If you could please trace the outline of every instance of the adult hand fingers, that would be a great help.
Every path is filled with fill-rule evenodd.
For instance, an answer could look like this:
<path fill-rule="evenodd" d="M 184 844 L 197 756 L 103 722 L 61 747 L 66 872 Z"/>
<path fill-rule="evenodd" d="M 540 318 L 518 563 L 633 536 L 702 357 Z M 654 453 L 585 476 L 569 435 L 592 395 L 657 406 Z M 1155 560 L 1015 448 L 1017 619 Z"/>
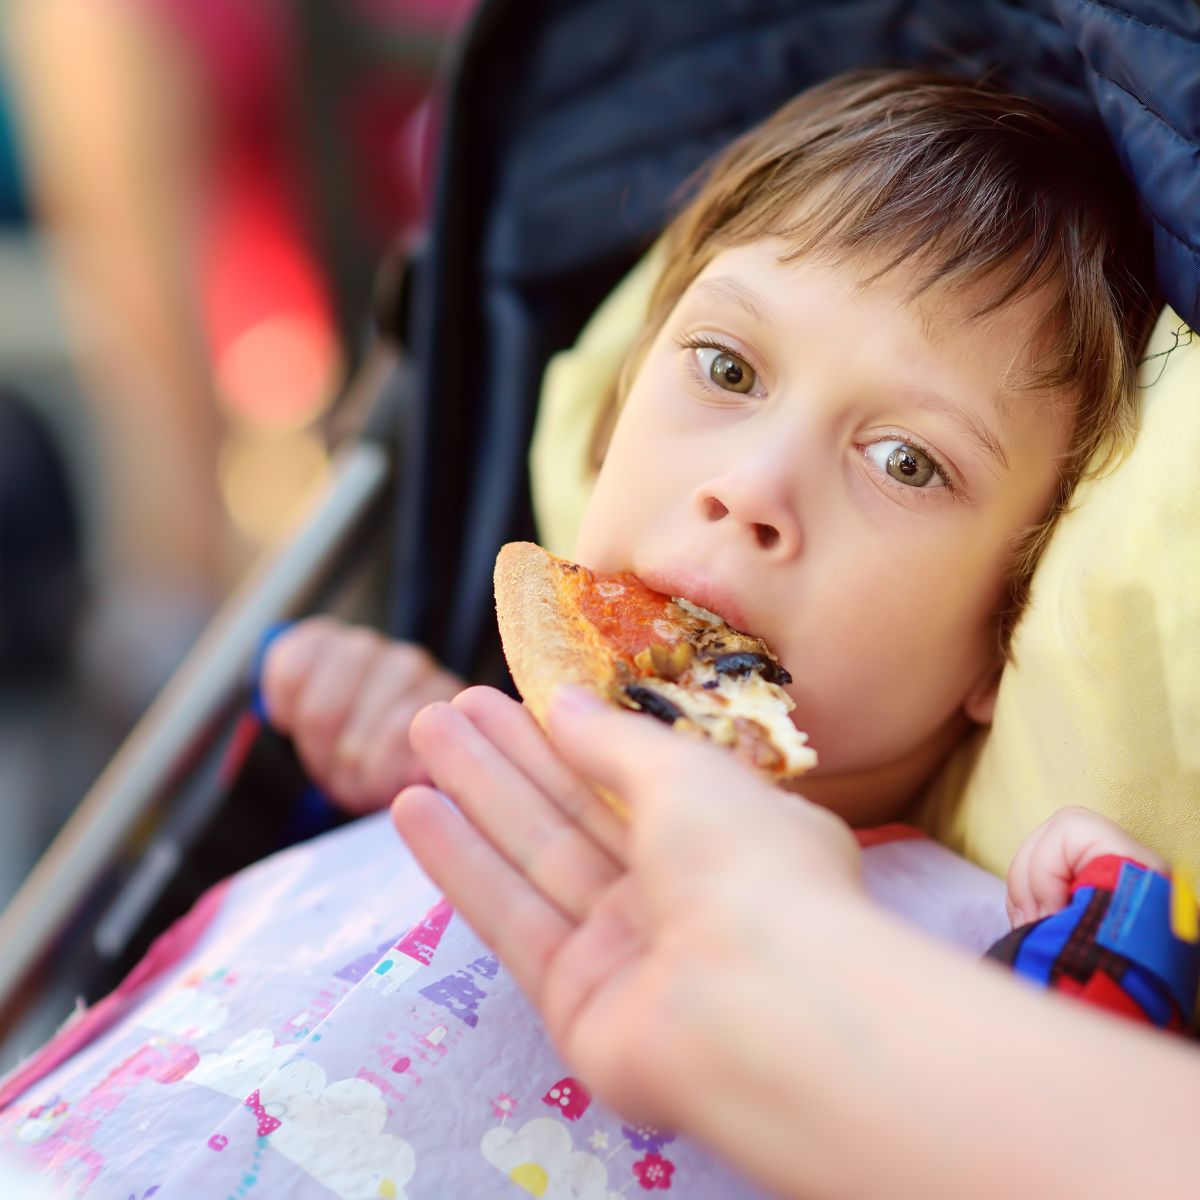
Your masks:
<path fill-rule="evenodd" d="M 639 1015 L 636 989 L 622 986 L 630 971 L 635 971 L 646 949 L 632 878 L 623 874 L 604 894 L 584 922 L 575 922 L 552 902 L 435 789 L 419 786 L 406 789 L 396 798 L 392 810 L 394 824 L 422 866 L 480 938 L 491 947 L 538 1010 L 559 1050 L 580 1063 L 603 1052 L 578 1021 L 582 1009 L 607 989 L 611 1005 L 601 1027 L 611 1040 L 614 1019 L 624 1028 Z M 612 1011 L 623 1004 L 633 1008 L 627 1019 Z M 612 1070 L 611 1060 L 596 1064 Z M 577 1046 L 576 1030 L 586 1044 Z"/>
<path fill-rule="evenodd" d="M 550 711 L 549 736 L 568 766 L 585 778 L 610 790 L 634 812 L 639 830 L 657 830 L 662 822 L 689 841 L 715 817 L 719 825 L 745 826 L 743 817 L 731 822 L 723 810 L 755 799 L 743 794 L 768 787 L 730 754 L 698 738 L 684 736 L 643 715 L 621 711 L 580 688 L 563 688 L 556 694 Z"/>
<path fill-rule="evenodd" d="M 419 785 L 403 791 L 392 806 L 393 823 L 421 865 L 482 940 L 496 952 L 524 992 L 536 1003 L 542 994 L 550 964 L 576 925 L 490 843 L 462 814 L 451 808 L 436 790 Z"/>
<path fill-rule="evenodd" d="M 599 895 L 621 872 L 617 863 L 563 813 L 515 763 L 462 713 L 449 704 L 434 704 L 417 715 L 409 732 L 413 747 L 439 789 L 450 796 L 476 828 L 559 908 L 577 920 L 585 916 Z"/>
<path fill-rule="evenodd" d="M 583 829 L 617 861 L 626 863 L 628 850 L 628 826 L 586 781 L 564 763 L 526 707 L 493 689 L 478 687 L 465 690 L 454 701 L 455 707 L 466 714 L 480 731 L 497 746 L 503 746 L 507 757 L 569 818 Z"/>
<path fill-rule="evenodd" d="M 791 879 L 799 871 L 824 888 L 861 888 L 860 855 L 850 829 L 832 813 L 768 783 L 723 748 L 672 731 L 646 716 L 619 711 L 576 689 L 562 689 L 550 710 L 550 736 L 569 767 L 613 791 L 632 813 L 631 859 L 635 867 L 646 868 L 647 894 L 654 896 L 658 914 L 687 909 L 716 885 L 744 888 L 749 877 Z"/>

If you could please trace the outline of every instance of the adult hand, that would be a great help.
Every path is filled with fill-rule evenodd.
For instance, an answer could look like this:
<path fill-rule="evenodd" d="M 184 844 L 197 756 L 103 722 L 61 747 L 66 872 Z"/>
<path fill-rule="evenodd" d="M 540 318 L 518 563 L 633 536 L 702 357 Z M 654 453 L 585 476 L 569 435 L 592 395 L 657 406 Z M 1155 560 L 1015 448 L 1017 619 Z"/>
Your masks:
<path fill-rule="evenodd" d="M 430 703 L 451 698 L 466 686 L 419 646 L 392 640 L 368 628 L 348 626 L 331 618 L 319 617 L 300 622 L 279 636 L 268 648 L 262 671 L 263 698 L 271 724 L 292 739 L 309 776 L 336 803 L 354 813 L 370 811 L 385 807 L 404 786 L 428 779 L 410 747 L 409 730 L 414 714 Z"/>
<path fill-rule="evenodd" d="M 972 1195 L 987 1200 L 1023 1195 L 1191 1195 L 1195 1190 L 1189 1126 L 1200 1068 L 1194 1051 L 1061 997 L 1033 991 L 990 963 L 977 963 L 896 920 L 867 902 L 857 877 L 857 844 L 839 819 L 759 781 L 726 753 L 672 734 L 644 717 L 562 702 L 551 715 L 549 743 L 522 708 L 492 692 L 474 689 L 417 716 L 412 743 L 440 789 L 410 787 L 394 803 L 395 825 L 461 914 L 496 951 L 538 1009 L 565 1060 L 605 1102 L 630 1117 L 696 1136 L 780 1195 L 815 1197 Z M 623 827 L 584 781 L 601 783 L 629 807 L 633 823 Z"/>
<path fill-rule="evenodd" d="M 496 952 L 540 1013 L 561 1055 L 601 1098 L 624 1114 L 676 1128 L 722 1121 L 711 1105 L 701 1121 L 690 1107 L 712 1054 L 753 1055 L 761 1051 L 745 1019 L 755 987 L 778 990 L 778 977 L 802 952 L 797 926 L 818 924 L 803 913 L 836 908 L 839 897 L 860 899 L 857 846 L 847 827 L 831 814 L 767 784 L 723 750 L 677 735 L 642 716 L 622 713 L 575 689 L 557 696 L 547 739 L 523 707 L 491 690 L 476 688 L 418 715 L 410 732 L 414 748 L 452 809 L 432 787 L 410 787 L 392 808 L 397 829 L 458 911 Z M 586 781 L 602 785 L 629 807 L 633 823 L 623 824 Z"/>

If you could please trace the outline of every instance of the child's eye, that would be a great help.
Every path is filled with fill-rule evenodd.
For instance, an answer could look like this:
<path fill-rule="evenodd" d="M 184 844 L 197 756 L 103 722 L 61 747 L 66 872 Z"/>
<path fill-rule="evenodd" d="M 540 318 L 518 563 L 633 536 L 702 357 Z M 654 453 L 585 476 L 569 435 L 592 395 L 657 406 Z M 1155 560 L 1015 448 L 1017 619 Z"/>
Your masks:
<path fill-rule="evenodd" d="M 874 443 L 866 448 L 867 457 L 877 466 L 898 482 L 917 489 L 944 487 L 948 486 L 948 480 L 933 457 L 919 446 L 895 439 L 885 439 Z"/>
<path fill-rule="evenodd" d="M 726 349 L 710 346 L 698 346 L 694 350 L 704 376 L 722 389 L 740 393 L 749 393 L 757 383 L 754 369 L 742 358 Z"/>

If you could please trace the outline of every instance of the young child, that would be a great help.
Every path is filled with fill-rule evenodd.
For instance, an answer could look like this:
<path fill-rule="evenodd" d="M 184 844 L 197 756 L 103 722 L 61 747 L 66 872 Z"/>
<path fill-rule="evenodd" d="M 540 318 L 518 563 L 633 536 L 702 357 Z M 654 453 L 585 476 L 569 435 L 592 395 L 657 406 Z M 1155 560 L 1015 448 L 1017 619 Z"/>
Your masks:
<path fill-rule="evenodd" d="M 969 725 L 989 721 L 1001 667 L 1038 551 L 1082 470 L 1100 449 L 1117 450 L 1132 424 L 1134 359 L 1154 311 L 1144 233 L 1127 197 L 1084 148 L 1034 105 L 977 85 L 911 73 L 869 72 L 845 76 L 803 94 L 728 150 L 666 236 L 665 267 L 624 375 L 619 411 L 577 542 L 575 558 L 600 571 L 632 570 L 657 590 L 684 595 L 765 639 L 792 673 L 797 720 L 821 758 L 800 790 L 858 827 L 896 820 Z M 291 735 L 313 778 L 354 811 L 378 807 L 424 775 L 406 743 L 413 713 L 463 687 L 421 651 L 324 620 L 303 623 L 273 646 L 264 664 L 266 704 L 278 728 Z"/>

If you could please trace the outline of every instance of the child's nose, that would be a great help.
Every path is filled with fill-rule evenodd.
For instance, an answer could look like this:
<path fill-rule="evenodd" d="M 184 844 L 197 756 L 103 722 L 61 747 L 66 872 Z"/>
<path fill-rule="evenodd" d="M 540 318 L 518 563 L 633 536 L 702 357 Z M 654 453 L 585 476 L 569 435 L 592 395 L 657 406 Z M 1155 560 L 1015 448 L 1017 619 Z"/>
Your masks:
<path fill-rule="evenodd" d="M 700 511 L 705 520 L 712 523 L 727 521 L 732 526 L 741 527 L 760 549 L 780 558 L 789 557 L 800 551 L 802 541 L 799 523 L 783 502 L 772 502 L 770 498 L 749 488 L 741 490 L 734 481 L 726 481 L 723 485 L 700 489 L 696 496 Z"/>

